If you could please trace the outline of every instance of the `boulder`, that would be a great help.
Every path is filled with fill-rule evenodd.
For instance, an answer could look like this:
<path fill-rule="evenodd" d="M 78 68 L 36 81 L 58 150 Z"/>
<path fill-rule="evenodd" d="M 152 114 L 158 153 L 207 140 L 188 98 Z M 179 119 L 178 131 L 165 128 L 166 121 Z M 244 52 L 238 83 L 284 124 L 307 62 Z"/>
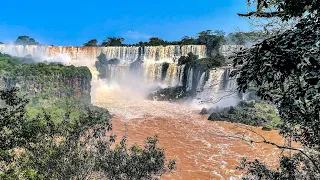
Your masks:
<path fill-rule="evenodd" d="M 217 121 L 221 121 L 222 120 L 219 114 L 220 113 L 213 112 L 208 118 L 208 120 Z"/>
<path fill-rule="evenodd" d="M 203 108 L 199 114 L 202 115 L 204 115 L 209 114 L 208 110 L 205 108 Z"/>

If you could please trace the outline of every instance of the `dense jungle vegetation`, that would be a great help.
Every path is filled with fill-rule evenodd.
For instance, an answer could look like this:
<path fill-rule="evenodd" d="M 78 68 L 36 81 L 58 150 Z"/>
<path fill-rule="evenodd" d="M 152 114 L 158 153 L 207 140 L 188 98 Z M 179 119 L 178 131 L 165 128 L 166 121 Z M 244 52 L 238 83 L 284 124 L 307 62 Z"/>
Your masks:
<path fill-rule="evenodd" d="M 257 95 L 263 99 L 268 101 L 276 106 L 279 112 L 280 118 L 280 134 L 287 139 L 289 143 L 282 145 L 275 144 L 262 138 L 261 142 L 273 145 L 284 151 L 289 152 L 281 154 L 279 168 L 273 169 L 269 167 L 257 160 L 253 161 L 248 161 L 244 158 L 239 169 L 244 170 L 247 176 L 243 179 L 320 179 L 320 114 L 320 17 L 319 19 L 320 4 L 320 0 L 301 0 L 297 1 L 287 0 L 247 0 L 248 5 L 254 8 L 252 12 L 238 14 L 239 16 L 262 19 L 265 23 L 264 29 L 270 29 L 274 26 L 276 21 L 280 24 L 289 22 L 293 23 L 293 28 L 289 27 L 274 31 L 271 36 L 251 47 L 237 53 L 234 58 L 234 65 L 242 68 L 233 72 L 233 75 L 238 77 L 237 81 L 239 86 L 238 90 L 245 93 L 252 86 L 258 88 Z M 291 145 L 292 140 L 302 145 L 302 148 L 296 148 Z M 257 143 L 253 141 L 250 143 Z"/>

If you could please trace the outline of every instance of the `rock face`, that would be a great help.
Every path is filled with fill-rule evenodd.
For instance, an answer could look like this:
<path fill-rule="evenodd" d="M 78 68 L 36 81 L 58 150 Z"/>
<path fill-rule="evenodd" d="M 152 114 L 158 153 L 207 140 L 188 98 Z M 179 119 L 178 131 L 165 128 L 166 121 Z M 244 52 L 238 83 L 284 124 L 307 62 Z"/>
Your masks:
<path fill-rule="evenodd" d="M 229 107 L 212 109 L 208 110 L 212 112 L 210 116 L 209 115 L 208 120 L 217 121 L 225 121 L 235 123 L 240 123 L 255 126 L 263 127 L 263 130 L 266 130 L 277 129 L 278 125 L 279 125 L 280 119 L 274 107 L 264 102 L 256 102 L 250 101 L 252 102 L 241 101 L 238 105 L 233 107 L 233 106 Z"/>
<path fill-rule="evenodd" d="M 24 93 L 31 97 L 44 98 L 42 99 L 57 98 L 61 98 L 68 97 L 73 98 L 87 102 L 91 102 L 91 98 L 90 94 L 91 90 L 91 82 L 92 76 L 89 68 L 85 67 L 66 66 L 60 65 L 48 65 L 43 63 L 39 63 L 23 64 L 21 63 L 8 70 L 4 73 L 0 74 L 0 83 L 2 88 L 8 88 L 17 87 Z"/>
<path fill-rule="evenodd" d="M 180 86 L 178 87 L 172 87 L 161 89 L 158 90 L 154 92 L 149 94 L 147 98 L 150 100 L 163 101 L 172 101 L 184 98 L 187 95 L 184 89 L 185 88 Z"/>
<path fill-rule="evenodd" d="M 45 98 L 54 97 L 62 98 L 63 97 L 72 97 L 83 100 L 89 102 L 91 101 L 90 90 L 91 92 L 91 79 L 86 77 L 61 77 L 57 76 L 42 76 L 41 81 L 39 81 L 38 77 L 34 76 L 35 77 L 11 77 L 9 78 L 3 77 L 3 81 L 5 84 L 5 88 L 18 87 L 29 95 L 34 96 L 38 95 Z M 42 80 L 47 80 L 43 82 Z"/>
<path fill-rule="evenodd" d="M 199 114 L 202 115 L 204 115 L 209 114 L 208 110 L 205 108 L 203 108 Z"/>

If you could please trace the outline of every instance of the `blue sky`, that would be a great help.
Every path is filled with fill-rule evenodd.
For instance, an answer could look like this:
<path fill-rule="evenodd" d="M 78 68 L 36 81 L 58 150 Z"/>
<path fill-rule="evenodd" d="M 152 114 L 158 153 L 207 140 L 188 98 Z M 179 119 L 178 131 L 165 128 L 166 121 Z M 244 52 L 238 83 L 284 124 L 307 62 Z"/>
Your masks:
<path fill-rule="evenodd" d="M 200 31 L 209 29 L 214 30 L 223 30 L 227 32 L 236 31 L 237 28 L 245 31 L 250 29 L 248 19 L 240 18 L 235 13 L 242 12 L 246 12 L 246 0 L 164 0 L 150 1 L 142 0 L 138 1 L 122 0 L 49 0 L 4 0 L 0 6 L 0 41 L 7 43 L 14 41 L 20 35 L 28 35 L 34 38 L 39 42 L 43 44 L 66 45 L 80 45 L 92 38 L 97 38 L 100 42 L 107 37 L 112 36 L 120 36 L 125 38 L 127 43 L 133 43 L 146 40 L 152 36 L 158 37 L 168 40 L 178 40 L 185 35 L 190 36 L 194 36 Z"/>

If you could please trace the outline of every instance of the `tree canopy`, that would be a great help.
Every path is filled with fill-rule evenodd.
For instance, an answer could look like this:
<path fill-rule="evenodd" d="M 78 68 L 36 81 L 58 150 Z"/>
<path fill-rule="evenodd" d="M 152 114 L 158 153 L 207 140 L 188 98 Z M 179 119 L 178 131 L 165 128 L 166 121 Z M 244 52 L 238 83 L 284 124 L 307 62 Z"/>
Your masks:
<path fill-rule="evenodd" d="M 92 39 L 90 40 L 86 43 L 83 44 L 83 46 L 88 47 L 95 47 L 100 46 L 98 44 L 98 40 L 96 39 Z"/>
<path fill-rule="evenodd" d="M 143 148 L 136 145 L 128 147 L 126 137 L 122 138 L 121 142 L 112 148 L 112 145 L 115 144 L 116 136 L 111 133 L 112 127 L 111 120 L 111 116 L 107 110 L 93 106 L 84 106 L 80 104 L 70 104 L 66 107 L 60 107 L 59 111 L 63 111 L 62 120 L 57 122 L 51 111 L 47 111 L 45 108 L 39 109 L 34 117 L 29 116 L 27 106 L 30 101 L 18 95 L 18 89 L 14 88 L 7 90 L 0 90 L 0 153 L 0 179 L 90 179 L 94 178 L 111 179 L 151 179 L 156 176 L 160 176 L 167 171 L 174 168 L 175 161 L 169 161 L 166 168 L 166 162 L 164 150 L 157 146 L 158 140 L 156 136 L 147 139 Z M 79 116 L 72 116 L 74 111 L 78 112 Z"/>
<path fill-rule="evenodd" d="M 289 20 L 294 17 L 302 17 L 306 12 L 311 13 L 318 13 L 319 8 L 320 4 L 320 1 L 316 0 L 301 0 L 297 1 L 293 0 L 247 0 L 248 5 L 256 5 L 255 10 L 247 13 L 239 13 L 238 15 L 242 17 L 257 17 L 264 18 L 279 17 L 283 20 Z"/>
<path fill-rule="evenodd" d="M 109 37 L 101 43 L 102 48 L 103 47 L 110 46 L 121 46 L 125 45 L 123 43 L 125 39 L 120 37 Z"/>
<path fill-rule="evenodd" d="M 28 36 L 24 35 L 23 36 L 19 36 L 15 42 L 13 43 L 16 45 L 39 45 L 39 43 L 35 41 L 36 40 Z"/>
<path fill-rule="evenodd" d="M 254 86 L 258 88 L 257 94 L 262 98 L 273 102 L 278 108 L 281 120 L 280 125 L 280 133 L 285 137 L 301 143 L 304 148 L 300 149 L 292 148 L 290 145 L 284 146 L 275 145 L 281 149 L 293 150 L 298 153 L 293 156 L 282 156 L 280 162 L 281 169 L 277 170 L 271 170 L 258 161 L 250 162 L 243 160 L 241 169 L 247 169 L 248 177 L 252 177 L 260 179 L 320 179 L 320 154 L 319 150 L 320 144 L 320 70 L 320 19 L 318 15 L 320 1 L 316 0 L 304 0 L 300 1 L 282 0 L 261 0 L 257 2 L 257 10 L 246 14 L 240 14 L 240 16 L 254 16 L 266 18 L 276 16 L 285 21 L 298 16 L 304 16 L 294 28 L 266 39 L 249 49 L 245 49 L 234 56 L 234 65 L 240 69 L 235 71 L 234 70 L 233 75 L 238 77 L 237 81 L 239 86 L 239 91 L 247 91 L 250 86 Z M 271 5 L 277 8 L 270 12 L 264 12 Z"/>

